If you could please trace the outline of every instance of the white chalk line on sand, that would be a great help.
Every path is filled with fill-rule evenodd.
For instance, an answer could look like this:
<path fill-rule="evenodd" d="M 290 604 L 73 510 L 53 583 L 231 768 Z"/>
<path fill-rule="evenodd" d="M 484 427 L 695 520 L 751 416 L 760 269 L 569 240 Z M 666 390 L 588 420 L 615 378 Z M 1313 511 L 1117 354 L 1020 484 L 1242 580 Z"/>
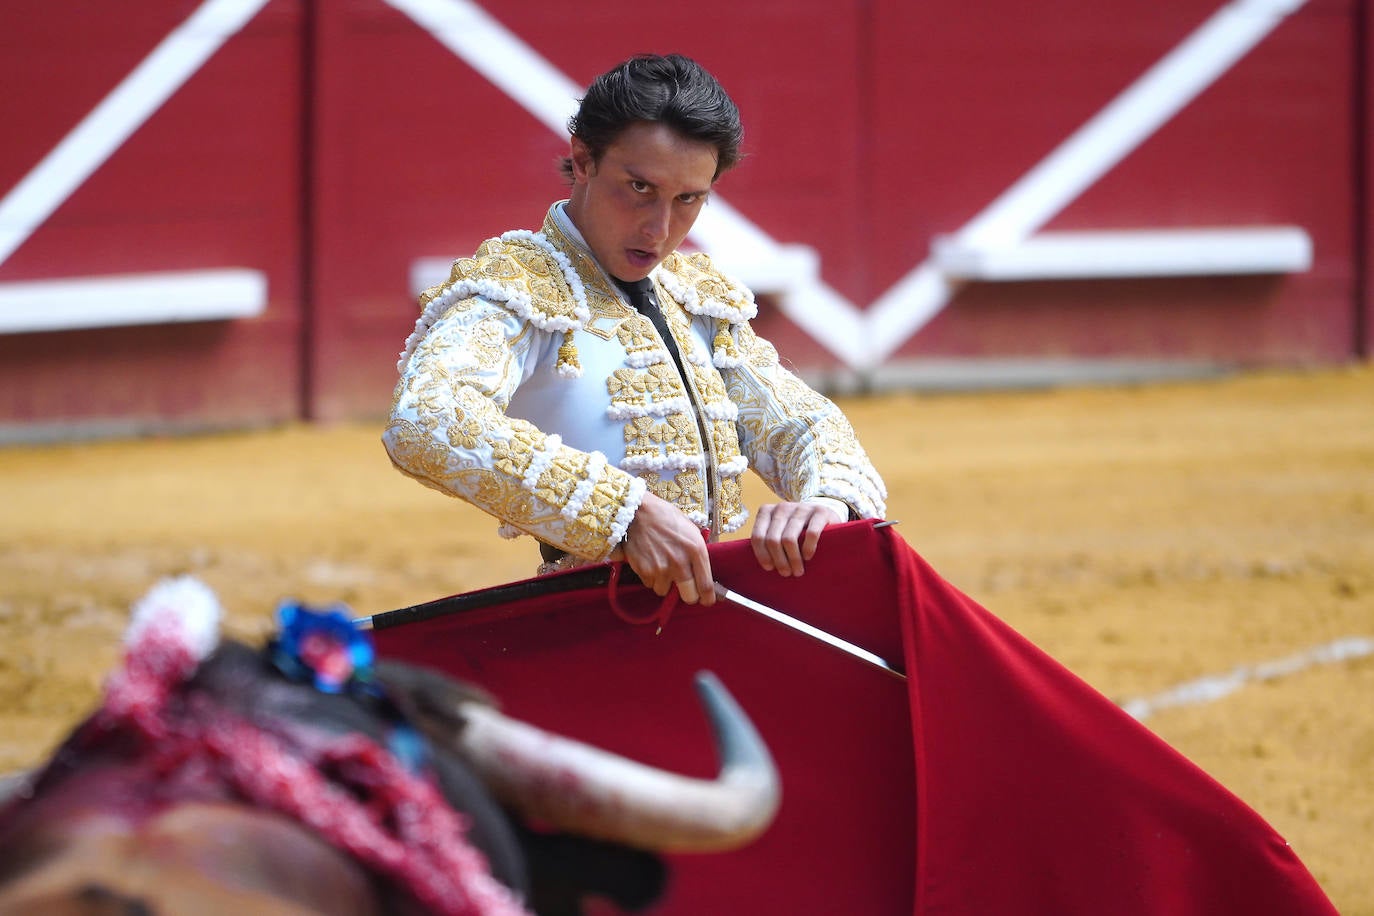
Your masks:
<path fill-rule="evenodd" d="M 1140 722 L 1156 712 L 1173 707 L 1199 705 L 1220 700 L 1250 683 L 1269 681 L 1292 675 L 1314 667 L 1338 663 L 1367 656 L 1374 655 L 1374 638 L 1353 636 L 1335 640 L 1299 653 L 1271 661 L 1239 666 L 1226 673 L 1206 676 L 1186 682 L 1152 696 L 1133 699 L 1120 704 L 1125 711 Z"/>

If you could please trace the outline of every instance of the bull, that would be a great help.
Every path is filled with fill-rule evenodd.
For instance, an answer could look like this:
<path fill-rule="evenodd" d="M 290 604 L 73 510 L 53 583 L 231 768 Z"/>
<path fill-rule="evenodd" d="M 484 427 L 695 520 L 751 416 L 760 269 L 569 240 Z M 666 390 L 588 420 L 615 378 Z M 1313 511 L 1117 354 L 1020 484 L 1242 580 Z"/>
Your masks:
<path fill-rule="evenodd" d="M 322 615 L 292 605 L 284 610 L 282 631 L 260 649 L 218 637 L 219 604 L 202 584 L 187 578 L 160 583 L 135 608 L 123 666 L 108 679 L 102 705 L 76 728 L 43 766 L 0 785 L 0 914 L 357 914 L 580 914 L 589 898 L 603 897 L 628 910 L 644 908 L 664 893 L 666 853 L 722 851 L 744 845 L 768 827 L 779 805 L 778 776 L 766 748 L 746 716 L 711 675 L 699 675 L 698 688 L 716 734 L 722 769 L 715 780 L 694 779 L 657 770 L 505 717 L 482 692 L 427 669 L 372 658 L 369 644 L 338 611 Z"/>

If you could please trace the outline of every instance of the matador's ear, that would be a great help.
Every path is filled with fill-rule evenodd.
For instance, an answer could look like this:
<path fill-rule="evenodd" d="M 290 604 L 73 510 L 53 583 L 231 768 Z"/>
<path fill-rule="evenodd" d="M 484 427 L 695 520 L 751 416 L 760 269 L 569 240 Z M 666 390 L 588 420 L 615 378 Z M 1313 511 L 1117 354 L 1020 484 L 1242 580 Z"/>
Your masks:
<path fill-rule="evenodd" d="M 569 155 L 572 177 L 576 184 L 595 176 L 597 167 L 596 159 L 590 147 L 578 137 L 574 136 L 570 140 L 570 151 Z"/>

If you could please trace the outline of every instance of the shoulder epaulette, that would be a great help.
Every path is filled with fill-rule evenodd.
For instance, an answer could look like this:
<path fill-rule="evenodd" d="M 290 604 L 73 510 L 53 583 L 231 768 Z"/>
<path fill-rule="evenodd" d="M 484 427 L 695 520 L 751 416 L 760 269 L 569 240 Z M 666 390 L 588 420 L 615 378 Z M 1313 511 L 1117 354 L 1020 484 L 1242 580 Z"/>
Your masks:
<path fill-rule="evenodd" d="M 715 267 L 709 256 L 703 253 L 683 254 L 675 252 L 663 261 L 655 275 L 658 281 L 686 311 L 692 314 L 717 318 L 733 324 L 749 321 L 757 316 L 757 308 L 752 293 L 747 287 L 724 274 Z"/>
<path fill-rule="evenodd" d="M 572 332 L 585 325 L 591 317 L 583 284 L 566 256 L 539 233 L 517 229 L 482 243 L 474 257 L 455 260 L 447 282 L 424 291 L 420 296 L 421 314 L 399 358 L 398 371 L 402 370 L 411 353 L 437 321 L 457 303 L 474 297 L 502 304 L 517 316 L 542 330 L 566 335 L 557 366 L 560 374 L 574 376 L 581 374 L 572 344 Z"/>

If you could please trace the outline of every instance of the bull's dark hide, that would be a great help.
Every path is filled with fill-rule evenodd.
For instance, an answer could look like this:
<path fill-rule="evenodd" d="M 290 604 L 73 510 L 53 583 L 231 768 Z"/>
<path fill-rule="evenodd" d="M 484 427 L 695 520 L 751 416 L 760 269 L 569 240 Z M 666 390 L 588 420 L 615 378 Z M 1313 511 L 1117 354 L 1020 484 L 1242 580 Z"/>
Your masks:
<path fill-rule="evenodd" d="M 468 841 L 487 857 L 494 877 L 523 895 L 535 912 L 549 916 L 571 916 L 582 912 L 582 900 L 590 894 L 608 897 L 627 909 L 639 909 L 661 895 L 665 869 L 658 856 L 616 844 L 542 832 L 520 822 L 500 806 L 462 760 L 422 738 L 425 710 L 438 702 L 481 695 L 437 673 L 392 662 L 379 664 L 376 672 L 382 691 L 329 694 L 286 679 L 262 652 L 226 640 L 167 703 L 166 715 L 195 715 L 215 706 L 247 719 L 288 746 L 307 752 L 313 744 L 342 734 L 359 734 L 406 757 L 419 757 L 452 807 L 468 818 Z M 60 790 L 67 779 L 102 765 L 126 760 L 137 748 L 124 735 L 100 732 L 88 719 L 64 742 L 31 786 L 30 802 Z M 233 797 L 227 786 L 181 786 L 201 799 Z M 0 884 L 24 869 L 25 858 L 0 858 Z M 380 899 L 406 895 L 378 878 L 376 884 Z M 0 849 L 6 845 L 6 817 L 0 811 Z M 167 792 L 163 787 L 147 787 L 150 793 Z"/>

